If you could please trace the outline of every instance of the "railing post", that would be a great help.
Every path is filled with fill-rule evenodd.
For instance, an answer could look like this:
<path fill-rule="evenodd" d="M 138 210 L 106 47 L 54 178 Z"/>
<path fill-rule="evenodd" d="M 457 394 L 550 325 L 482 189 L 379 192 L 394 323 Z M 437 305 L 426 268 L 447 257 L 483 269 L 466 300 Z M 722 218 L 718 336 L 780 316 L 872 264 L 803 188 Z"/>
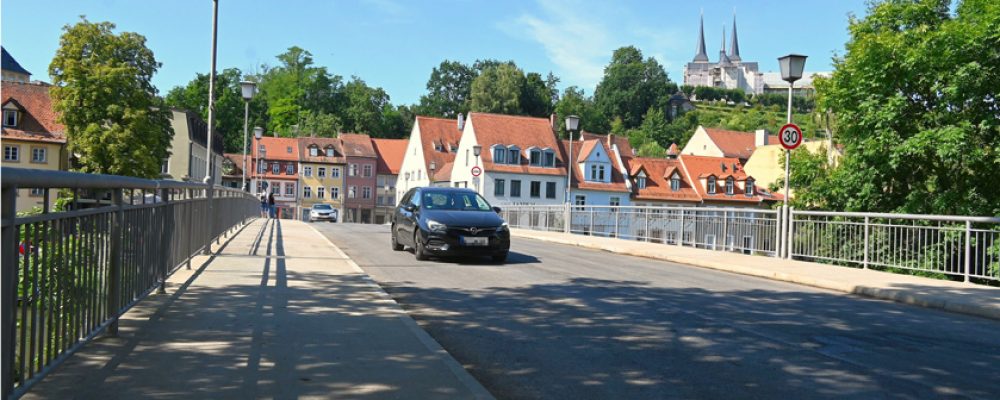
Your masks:
<path fill-rule="evenodd" d="M 970 260 L 971 246 L 971 221 L 967 220 L 965 228 L 965 240 L 964 263 L 964 282 L 970 282 L 970 268 L 971 264 Z"/>
<path fill-rule="evenodd" d="M 589 233 L 592 237 L 594 234 L 595 213 L 595 212 L 593 207 L 591 205 L 590 210 L 590 226 Z"/>
<path fill-rule="evenodd" d="M 620 222 L 620 209 L 616 208 L 610 208 L 612 209 L 608 209 L 615 215 L 615 224 L 614 237 L 616 238 L 620 238 L 620 232 L 619 228 Z"/>
<path fill-rule="evenodd" d="M 649 242 L 651 237 L 651 234 L 649 230 L 649 209 L 647 208 L 643 208 L 644 218 L 644 231 L 645 241 Z"/>
<path fill-rule="evenodd" d="M 724 209 L 723 214 L 723 224 L 722 235 L 723 247 L 724 251 L 730 251 L 728 244 L 728 211 Z"/>
<path fill-rule="evenodd" d="M 0 219 L 3 223 L 0 238 L 0 265 L 2 277 L 2 293 L 5 297 L 2 301 L 2 320 L 3 328 L 2 361 L 2 398 L 6 398 L 13 390 L 13 369 L 15 362 L 15 345 L 14 334 L 16 330 L 16 322 L 14 309 L 17 302 L 18 258 L 18 232 L 15 224 L 17 187 L 11 186 L 2 189 L 0 196 L 2 207 L 0 211 Z"/>
<path fill-rule="evenodd" d="M 194 250 L 192 247 L 192 240 L 194 225 L 194 214 L 197 203 L 194 199 L 193 190 L 191 189 L 184 189 L 186 203 L 185 222 L 188 231 L 184 234 L 186 243 L 185 249 L 186 265 L 186 269 L 191 270 L 191 260 L 193 257 Z"/>
<path fill-rule="evenodd" d="M 567 202 L 564 206 L 564 233 L 571 234 L 571 222 L 572 212 L 570 204 Z"/>
<path fill-rule="evenodd" d="M 781 237 L 782 231 L 782 209 L 776 210 L 775 215 L 775 230 L 776 228 L 775 237 L 775 251 L 774 256 L 780 259 L 781 255 L 781 251 L 782 243 Z"/>
<path fill-rule="evenodd" d="M 123 258 L 122 250 L 123 244 L 124 206 L 122 188 L 117 188 L 112 190 L 112 202 L 115 209 L 112 220 L 111 247 L 111 254 L 109 276 L 109 286 L 107 304 L 107 312 L 112 321 L 107 329 L 107 333 L 111 336 L 118 336 L 120 303 L 121 299 L 121 273 Z"/>
<path fill-rule="evenodd" d="M 786 252 L 786 259 L 792 259 L 792 253 L 794 229 L 794 207 L 789 207 L 788 214 L 787 229 Z"/>
<path fill-rule="evenodd" d="M 170 198 L 170 193 L 169 189 L 161 189 L 160 192 L 161 199 L 165 204 L 161 206 L 160 210 L 162 211 L 163 216 L 161 242 L 159 254 L 161 258 L 160 284 L 158 290 L 158 294 L 165 294 L 166 282 L 169 269 L 173 266 L 171 258 L 172 252 L 170 252 L 171 240 L 173 236 L 174 206 Z"/>
<path fill-rule="evenodd" d="M 679 246 L 683 246 L 684 221 L 684 210 L 680 208 L 679 213 L 679 224 L 677 240 L 677 245 Z"/>
<path fill-rule="evenodd" d="M 869 216 L 864 216 L 864 242 L 863 265 L 863 269 L 868 269 L 869 259 L 869 246 L 870 224 L 870 220 Z"/>

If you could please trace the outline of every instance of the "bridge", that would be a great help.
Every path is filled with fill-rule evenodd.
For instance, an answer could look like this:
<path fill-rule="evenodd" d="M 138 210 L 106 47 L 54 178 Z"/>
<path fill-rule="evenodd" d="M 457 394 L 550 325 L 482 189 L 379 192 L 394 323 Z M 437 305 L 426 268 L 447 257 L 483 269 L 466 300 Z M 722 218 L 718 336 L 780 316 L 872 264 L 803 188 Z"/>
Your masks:
<path fill-rule="evenodd" d="M 993 268 L 997 220 L 957 217 L 791 212 L 792 238 L 782 253 L 776 213 L 726 209 L 513 207 L 503 210 L 514 235 L 509 261 L 501 266 L 486 259 L 437 259 L 418 263 L 410 253 L 390 251 L 387 226 L 318 223 L 258 218 L 258 202 L 245 193 L 198 184 L 3 168 L 3 387 L 5 398 L 605 398 L 840 398 L 844 397 L 993 398 L 1000 389 L 1000 293 Z M 15 216 L 16 191 L 27 187 L 73 193 L 65 211 Z"/>

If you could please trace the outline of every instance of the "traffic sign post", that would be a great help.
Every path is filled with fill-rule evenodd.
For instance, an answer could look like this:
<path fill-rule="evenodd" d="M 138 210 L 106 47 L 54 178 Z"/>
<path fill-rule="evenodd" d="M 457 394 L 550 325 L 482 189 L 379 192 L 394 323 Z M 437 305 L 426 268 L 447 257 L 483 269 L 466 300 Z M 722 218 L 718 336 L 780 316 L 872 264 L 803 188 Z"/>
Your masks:
<path fill-rule="evenodd" d="M 801 129 L 790 121 L 790 111 L 789 113 L 789 122 L 780 129 L 778 134 L 780 143 L 785 149 L 785 164 L 784 197 L 782 211 L 783 216 L 782 221 L 783 244 L 780 253 L 780 257 L 786 257 L 790 258 L 791 250 L 790 252 L 791 241 L 788 235 L 791 225 L 791 214 L 788 210 L 790 170 L 790 152 L 802 144 L 803 137 Z"/>
<path fill-rule="evenodd" d="M 475 166 L 471 168 L 471 172 L 473 176 L 473 177 L 477 177 L 481 175 L 482 171 L 482 170 L 479 166 Z"/>
<path fill-rule="evenodd" d="M 802 142 L 802 131 L 796 124 L 788 123 L 779 129 L 779 141 L 784 148 L 788 150 L 792 150 L 798 147 Z"/>

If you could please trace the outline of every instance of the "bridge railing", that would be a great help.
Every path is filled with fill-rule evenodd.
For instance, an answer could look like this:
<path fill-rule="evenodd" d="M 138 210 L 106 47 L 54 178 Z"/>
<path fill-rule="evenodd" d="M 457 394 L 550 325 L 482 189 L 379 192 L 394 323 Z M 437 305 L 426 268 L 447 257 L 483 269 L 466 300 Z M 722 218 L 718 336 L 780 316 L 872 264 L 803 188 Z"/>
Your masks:
<path fill-rule="evenodd" d="M 787 249 L 792 259 L 839 265 L 910 273 L 941 278 L 961 279 L 967 282 L 993 284 L 1000 282 L 1000 218 L 901 214 L 804 211 L 790 210 L 788 232 L 783 232 L 781 210 L 741 208 L 648 206 L 568 206 L 564 205 L 532 206 L 513 205 L 502 208 L 502 214 L 511 227 L 609 237 L 740 253 L 782 257 L 782 249 Z"/>
<path fill-rule="evenodd" d="M 211 189 L 205 184 L 102 175 L 2 167 L 0 171 L 2 178 L 2 238 L 0 250 L 2 276 L 3 398 L 17 398 L 81 346 L 102 332 L 117 334 L 118 317 L 156 288 L 163 290 L 166 278 L 181 265 L 190 266 L 190 258 L 224 234 L 258 214 L 259 201 L 245 192 L 219 187 Z M 43 196 L 44 206 L 37 212 L 16 214 L 19 189 L 34 189 L 34 193 Z M 60 190 L 64 211 L 52 211 L 48 201 L 52 190 Z M 209 208 L 208 190 L 214 190 Z"/>

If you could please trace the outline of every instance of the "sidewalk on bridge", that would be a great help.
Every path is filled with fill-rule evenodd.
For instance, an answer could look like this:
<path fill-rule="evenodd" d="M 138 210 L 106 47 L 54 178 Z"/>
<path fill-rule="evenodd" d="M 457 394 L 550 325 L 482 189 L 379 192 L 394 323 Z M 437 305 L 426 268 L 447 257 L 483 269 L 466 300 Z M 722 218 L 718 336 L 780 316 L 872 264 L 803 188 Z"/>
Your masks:
<path fill-rule="evenodd" d="M 119 337 L 102 337 L 82 348 L 28 393 L 25 398 L 99 398 L 103 399 L 176 398 L 246 399 L 263 398 L 492 398 L 490 394 L 423 330 L 347 256 L 313 228 L 302 222 L 289 220 L 255 220 L 217 246 L 213 255 L 195 257 L 190 270 L 182 268 L 170 277 L 166 294 L 152 294 L 121 318 Z"/>
<path fill-rule="evenodd" d="M 854 268 L 733 253 L 662 244 L 603 237 L 520 229 L 512 229 L 512 235 L 544 241 L 602 250 L 615 253 L 650 258 L 740 274 L 788 282 L 897 302 L 1000 320 L 1000 288 Z"/>

